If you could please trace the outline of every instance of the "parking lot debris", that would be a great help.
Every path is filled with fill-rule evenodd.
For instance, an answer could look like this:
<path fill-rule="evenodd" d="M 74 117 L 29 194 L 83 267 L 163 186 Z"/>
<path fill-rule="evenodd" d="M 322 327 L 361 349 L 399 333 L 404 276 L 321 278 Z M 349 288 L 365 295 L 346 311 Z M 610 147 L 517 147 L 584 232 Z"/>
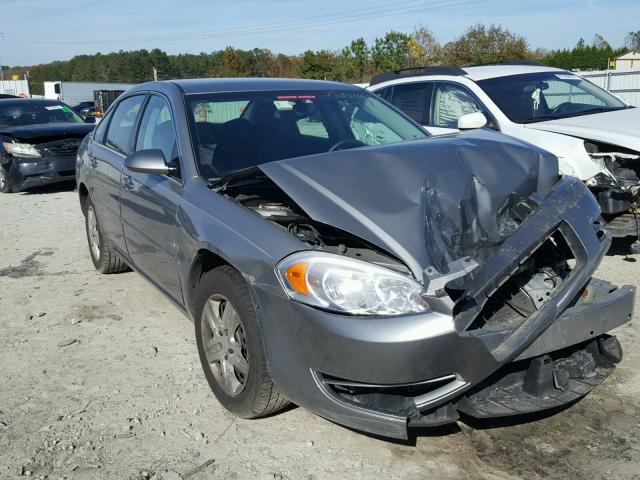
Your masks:
<path fill-rule="evenodd" d="M 183 480 L 183 477 L 179 474 L 174 471 L 165 471 L 156 474 L 150 479 L 153 480 Z"/>
<path fill-rule="evenodd" d="M 192 477 L 201 472 L 212 473 L 215 471 L 216 467 L 214 464 L 216 460 L 212 458 L 207 460 L 195 468 L 191 470 L 184 474 L 183 479 L 187 480 Z"/>
<path fill-rule="evenodd" d="M 146 347 L 142 352 L 145 357 L 149 358 L 153 358 L 157 355 L 158 351 L 157 347 L 151 345 L 151 346 Z"/>
<path fill-rule="evenodd" d="M 79 343 L 79 340 L 75 338 L 68 338 L 70 339 L 66 339 L 59 342 L 57 344 L 58 347 L 66 347 L 72 345 L 76 343 Z"/>

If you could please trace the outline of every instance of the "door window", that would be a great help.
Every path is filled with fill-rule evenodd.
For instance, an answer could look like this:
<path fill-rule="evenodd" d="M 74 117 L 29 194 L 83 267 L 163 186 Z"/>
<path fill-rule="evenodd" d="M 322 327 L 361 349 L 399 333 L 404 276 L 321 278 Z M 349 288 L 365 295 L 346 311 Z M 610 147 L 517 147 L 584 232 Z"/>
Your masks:
<path fill-rule="evenodd" d="M 447 128 L 456 129 L 458 119 L 464 115 L 480 111 L 483 111 L 479 103 L 465 87 L 451 83 L 439 83 L 435 85 L 432 106 L 432 126 L 442 128 Z"/>
<path fill-rule="evenodd" d="M 158 149 L 162 151 L 167 165 L 176 169 L 174 176 L 179 176 L 178 171 L 179 162 L 177 152 L 177 146 L 175 130 L 170 107 L 168 101 L 158 95 L 152 95 L 145 109 L 141 122 L 136 144 L 136 151 L 151 149 Z"/>
<path fill-rule="evenodd" d="M 131 153 L 130 148 L 131 140 L 139 112 L 145 98 L 144 94 L 135 96 L 129 97 L 121 101 L 113 114 L 108 130 L 105 144 L 116 151 L 124 155 Z"/>
<path fill-rule="evenodd" d="M 395 106 L 401 110 L 415 121 L 421 124 L 425 124 L 427 119 L 425 112 L 428 112 L 428 102 L 431 97 L 431 92 L 433 87 L 432 83 L 424 82 L 419 83 L 410 83 L 397 85 L 393 86 L 391 93 L 387 95 L 387 99 Z"/>

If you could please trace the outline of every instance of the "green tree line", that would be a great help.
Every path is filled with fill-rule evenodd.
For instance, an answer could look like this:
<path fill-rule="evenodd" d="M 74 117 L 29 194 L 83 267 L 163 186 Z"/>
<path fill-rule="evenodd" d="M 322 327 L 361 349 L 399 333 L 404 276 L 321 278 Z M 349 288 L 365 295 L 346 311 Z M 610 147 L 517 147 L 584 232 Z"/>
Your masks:
<path fill-rule="evenodd" d="M 159 79 L 209 77 L 294 77 L 339 80 L 349 82 L 368 82 L 375 73 L 414 66 L 439 65 L 453 65 L 460 66 L 503 62 L 513 60 L 537 60 L 552 66 L 568 69 L 605 69 L 610 60 L 632 48 L 640 48 L 640 31 L 629 33 L 625 47 L 614 48 L 601 36 L 596 34 L 590 44 L 581 38 L 574 48 L 548 51 L 531 49 L 524 37 L 497 25 L 475 24 L 452 41 L 444 44 L 440 43 L 429 28 L 420 25 L 411 33 L 391 31 L 369 43 L 362 38 L 356 39 L 339 51 L 329 50 L 306 51 L 300 55 L 287 55 L 260 48 L 245 50 L 230 47 L 209 53 L 170 55 L 160 49 L 127 51 L 76 56 L 66 61 L 56 61 L 46 64 L 8 68 L 5 74 L 22 76 L 28 72 L 33 93 L 43 94 L 43 81 L 53 80 L 139 83 L 153 79 L 155 69 Z"/>

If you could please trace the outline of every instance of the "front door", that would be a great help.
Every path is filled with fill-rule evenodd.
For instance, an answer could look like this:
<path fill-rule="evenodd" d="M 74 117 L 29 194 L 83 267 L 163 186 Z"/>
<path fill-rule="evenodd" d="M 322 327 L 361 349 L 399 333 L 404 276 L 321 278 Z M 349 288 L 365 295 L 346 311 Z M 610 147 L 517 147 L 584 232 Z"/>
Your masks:
<path fill-rule="evenodd" d="M 431 109 L 428 122 L 424 127 L 433 135 L 439 135 L 458 132 L 458 119 L 467 114 L 477 112 L 484 112 L 485 111 L 480 104 L 464 86 L 451 82 L 434 82 L 432 97 L 430 104 Z"/>
<path fill-rule="evenodd" d="M 135 145 L 135 150 L 158 149 L 163 151 L 167 165 L 176 168 L 170 175 L 162 175 L 132 172 L 125 168 L 122 175 L 121 198 L 121 207 L 124 232 L 128 254 L 137 268 L 177 302 L 182 302 L 181 287 L 178 274 L 177 241 L 177 213 L 182 193 L 182 187 L 176 141 L 176 136 L 170 104 L 163 96 L 151 95 L 145 107 Z"/>
<path fill-rule="evenodd" d="M 89 154 L 89 160 L 92 173 L 90 177 L 90 189 L 98 220 L 103 233 L 117 250 L 126 252 L 121 220 L 120 203 L 120 189 L 121 175 L 125 158 L 131 152 L 133 135 L 138 115 L 147 95 L 136 95 L 122 100 L 118 105 L 115 111 L 102 121 L 96 130 Z"/>

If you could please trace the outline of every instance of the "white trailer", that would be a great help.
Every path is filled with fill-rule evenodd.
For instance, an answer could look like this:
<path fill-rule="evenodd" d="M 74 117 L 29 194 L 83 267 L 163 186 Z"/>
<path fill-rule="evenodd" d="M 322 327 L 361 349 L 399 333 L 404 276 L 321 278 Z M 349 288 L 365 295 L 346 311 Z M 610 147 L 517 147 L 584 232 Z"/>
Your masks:
<path fill-rule="evenodd" d="M 27 98 L 31 96 L 30 95 L 29 85 L 27 80 L 2 80 L 0 83 L 0 94 L 6 94 L 18 96 Z"/>
<path fill-rule="evenodd" d="M 121 83 L 95 82 L 79 82 L 57 81 L 44 81 L 44 97 L 48 99 L 61 100 L 73 107 L 81 102 L 94 100 L 94 90 L 126 90 L 135 84 Z"/>

